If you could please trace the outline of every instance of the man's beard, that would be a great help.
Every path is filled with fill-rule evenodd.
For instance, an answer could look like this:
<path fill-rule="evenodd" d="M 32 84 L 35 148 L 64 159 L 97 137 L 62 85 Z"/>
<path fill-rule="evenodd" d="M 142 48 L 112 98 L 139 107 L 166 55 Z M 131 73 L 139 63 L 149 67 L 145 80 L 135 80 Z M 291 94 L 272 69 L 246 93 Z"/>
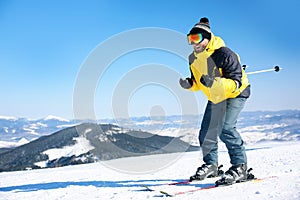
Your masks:
<path fill-rule="evenodd" d="M 200 45 L 195 47 L 194 46 L 194 51 L 198 54 L 204 51 L 205 49 L 206 48 Z"/>

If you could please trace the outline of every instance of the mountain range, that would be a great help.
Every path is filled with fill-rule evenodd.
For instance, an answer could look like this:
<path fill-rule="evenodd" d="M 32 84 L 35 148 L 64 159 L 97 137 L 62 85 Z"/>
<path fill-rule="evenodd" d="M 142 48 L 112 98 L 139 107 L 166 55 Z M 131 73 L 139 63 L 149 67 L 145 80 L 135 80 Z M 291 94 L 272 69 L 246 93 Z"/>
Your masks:
<path fill-rule="evenodd" d="M 10 148 L 22 145 L 34 140 L 42 136 L 49 135 L 63 129 L 84 123 L 89 122 L 100 124 L 114 124 L 124 128 L 136 130 L 141 130 L 155 134 L 165 136 L 180 137 L 185 141 L 197 145 L 197 139 L 196 139 L 199 129 L 202 115 L 188 115 L 182 116 L 178 115 L 168 116 L 146 117 L 135 117 L 128 119 L 101 119 L 96 121 L 80 120 L 71 120 L 65 119 L 51 115 L 50 115 L 42 119 L 34 119 L 10 117 L 0 116 L 0 148 Z M 300 125 L 300 110 L 283 110 L 281 111 L 266 111 L 242 112 L 239 119 L 237 128 L 249 139 L 245 142 L 254 143 L 263 140 L 273 139 L 282 140 L 288 140 L 299 139 Z M 254 134 L 266 135 L 262 138 L 252 137 L 250 136 Z M 267 137 L 274 133 L 273 137 Z"/>
<path fill-rule="evenodd" d="M 99 160 L 108 160 L 125 157 L 199 150 L 199 145 L 197 137 L 202 116 L 192 115 L 179 116 L 178 114 L 173 116 L 139 117 L 127 119 L 104 119 L 96 121 L 91 121 L 67 120 L 59 117 L 51 116 L 37 120 L 22 118 L 8 117 L 0 116 L 0 171 L 9 171 L 29 169 L 55 167 L 78 164 L 95 162 Z M 242 112 L 238 122 L 238 129 L 241 133 L 246 144 L 252 144 L 264 141 L 300 141 L 300 110 L 285 110 L 283 111 L 274 111 Z"/>
<path fill-rule="evenodd" d="M 49 135 L 41 137 L 26 144 L 13 148 L 3 150 L 0 154 L 0 171 L 11 171 L 65 166 L 70 165 L 89 163 L 95 162 L 99 160 L 109 160 L 118 158 L 139 156 L 166 153 L 183 152 L 197 150 L 198 148 L 187 143 L 177 138 L 165 136 L 154 135 L 148 132 L 138 131 L 127 129 L 111 124 L 104 124 L 84 123 L 72 127 L 66 128 Z"/>

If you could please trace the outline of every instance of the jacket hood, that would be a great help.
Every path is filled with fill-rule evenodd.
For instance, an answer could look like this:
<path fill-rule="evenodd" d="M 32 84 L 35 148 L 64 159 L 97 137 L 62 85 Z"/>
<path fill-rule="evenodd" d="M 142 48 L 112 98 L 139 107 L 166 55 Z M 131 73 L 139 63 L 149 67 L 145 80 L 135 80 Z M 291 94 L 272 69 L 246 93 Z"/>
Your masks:
<path fill-rule="evenodd" d="M 210 55 L 211 54 L 216 50 L 222 47 L 225 47 L 225 42 L 220 37 L 216 36 L 213 35 L 213 33 L 211 33 L 212 36 L 211 39 L 208 44 L 206 48 L 206 53 L 207 51 Z"/>

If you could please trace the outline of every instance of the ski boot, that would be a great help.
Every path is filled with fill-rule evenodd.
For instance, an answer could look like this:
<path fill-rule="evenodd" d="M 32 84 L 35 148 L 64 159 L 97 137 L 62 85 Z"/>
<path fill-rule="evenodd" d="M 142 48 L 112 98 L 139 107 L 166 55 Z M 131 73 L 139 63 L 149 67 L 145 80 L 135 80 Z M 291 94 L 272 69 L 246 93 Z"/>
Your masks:
<path fill-rule="evenodd" d="M 204 180 L 206 178 L 210 178 L 220 176 L 224 173 L 221 169 L 223 166 L 224 165 L 220 165 L 219 167 L 216 165 L 209 165 L 203 164 L 202 166 L 198 168 L 195 174 L 196 175 L 191 176 L 189 181 L 191 182 L 197 180 Z"/>
<path fill-rule="evenodd" d="M 249 172 L 253 169 L 251 167 L 248 171 L 247 169 L 247 165 L 245 164 L 241 164 L 239 165 L 233 165 L 233 166 L 229 168 L 229 170 L 225 172 L 222 176 L 220 180 L 216 181 L 216 186 L 226 185 L 230 185 L 236 183 L 248 181 L 254 179 L 255 179 L 254 175 Z"/>

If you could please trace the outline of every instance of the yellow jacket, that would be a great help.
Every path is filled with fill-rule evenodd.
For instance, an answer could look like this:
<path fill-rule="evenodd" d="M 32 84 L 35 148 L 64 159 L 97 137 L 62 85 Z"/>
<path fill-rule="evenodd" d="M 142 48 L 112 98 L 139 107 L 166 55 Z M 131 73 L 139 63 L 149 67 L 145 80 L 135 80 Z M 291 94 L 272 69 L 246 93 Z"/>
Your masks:
<path fill-rule="evenodd" d="M 222 47 L 226 47 L 224 41 L 219 37 L 212 35 L 211 39 L 209 42 L 205 50 L 197 55 L 194 51 L 190 57 L 195 57 L 192 61 L 190 59 L 190 68 L 192 75 L 192 79 L 193 83 L 191 88 L 188 90 L 195 91 L 200 90 L 207 96 L 208 100 L 216 104 L 221 102 L 229 98 L 234 98 L 240 95 L 243 90 L 249 86 L 248 78 L 244 70 L 240 67 L 238 54 L 233 56 L 237 57 L 236 61 L 239 66 L 239 70 L 242 74 L 240 76 L 242 80 L 235 80 L 230 77 L 225 78 L 222 71 L 223 71 L 222 66 L 217 66 L 214 64 L 214 68 L 220 72 L 220 76 L 215 77 L 214 80 L 213 85 L 209 88 L 203 85 L 200 81 L 201 75 L 207 75 L 209 70 L 208 67 L 208 59 L 211 59 L 211 57 L 214 52 Z M 240 87 L 237 90 L 236 87 L 237 85 L 235 81 L 237 81 L 240 83 Z M 215 57 L 219 55 L 214 55 Z"/>

